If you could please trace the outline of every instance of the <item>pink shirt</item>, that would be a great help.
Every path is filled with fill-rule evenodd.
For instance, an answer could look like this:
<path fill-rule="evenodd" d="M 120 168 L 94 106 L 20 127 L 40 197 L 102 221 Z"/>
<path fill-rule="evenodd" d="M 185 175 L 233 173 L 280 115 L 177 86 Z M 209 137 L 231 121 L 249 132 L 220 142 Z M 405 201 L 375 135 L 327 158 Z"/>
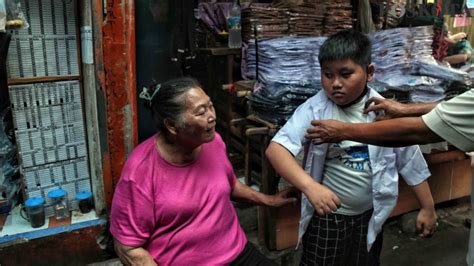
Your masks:
<path fill-rule="evenodd" d="M 239 255 L 248 241 L 238 221 L 235 210 L 230 200 L 230 195 L 236 180 L 232 167 L 227 158 L 225 146 L 220 136 L 216 133 L 214 140 L 203 145 L 197 160 L 185 166 L 176 166 L 169 163 L 162 158 L 155 146 L 155 136 L 137 146 L 127 160 L 116 188 L 112 204 L 110 230 L 117 241 L 127 246 L 145 247 L 159 265 L 221 265 L 230 263 Z"/>

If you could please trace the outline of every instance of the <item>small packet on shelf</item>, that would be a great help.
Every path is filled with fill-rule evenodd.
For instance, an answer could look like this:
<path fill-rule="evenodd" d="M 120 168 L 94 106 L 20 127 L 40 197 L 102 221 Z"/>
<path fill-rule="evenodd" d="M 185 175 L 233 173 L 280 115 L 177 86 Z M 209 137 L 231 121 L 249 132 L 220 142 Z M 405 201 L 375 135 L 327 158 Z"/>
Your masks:
<path fill-rule="evenodd" d="M 13 30 L 26 29 L 30 26 L 27 22 L 23 12 L 22 13 L 21 7 L 20 0 L 5 0 L 6 14 L 7 12 L 5 28 L 8 30 Z"/>
<path fill-rule="evenodd" d="M 4 0 L 0 0 L 0 32 L 5 32 L 6 22 L 6 13 L 5 2 Z"/>

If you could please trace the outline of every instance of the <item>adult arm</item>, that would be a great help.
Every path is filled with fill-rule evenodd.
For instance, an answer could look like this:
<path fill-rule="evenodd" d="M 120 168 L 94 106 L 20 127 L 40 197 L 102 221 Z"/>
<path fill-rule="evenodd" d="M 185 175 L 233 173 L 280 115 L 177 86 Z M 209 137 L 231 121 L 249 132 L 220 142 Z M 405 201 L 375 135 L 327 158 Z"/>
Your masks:
<path fill-rule="evenodd" d="M 373 97 L 368 99 L 365 105 L 366 107 L 364 113 L 374 112 L 378 115 L 376 120 L 383 120 L 403 117 L 407 117 L 420 116 L 425 114 L 431 111 L 439 103 L 427 103 L 407 104 L 403 104 L 393 100 L 389 99 L 377 98 Z"/>
<path fill-rule="evenodd" d="M 336 210 L 340 204 L 340 199 L 331 190 L 315 181 L 311 176 L 307 174 L 297 162 L 289 151 L 281 145 L 272 141 L 266 151 L 266 156 L 278 174 L 305 194 L 319 215 L 323 215 L 328 214 Z"/>
<path fill-rule="evenodd" d="M 461 40 L 467 37 L 466 33 L 462 32 L 458 32 L 458 33 L 453 34 L 449 36 L 449 39 L 453 41 L 455 43 L 456 43 Z"/>
<path fill-rule="evenodd" d="M 416 185 L 411 187 L 413 192 L 414 192 L 415 196 L 421 207 L 417 217 L 416 224 L 417 229 L 422 237 L 427 237 L 433 234 L 436 228 L 437 218 L 436 211 L 435 213 L 434 203 L 430 189 L 427 181 L 426 180 Z"/>
<path fill-rule="evenodd" d="M 246 185 L 242 183 L 237 179 L 231 194 L 233 200 L 239 201 L 241 202 L 245 202 L 257 205 L 265 205 L 274 207 L 278 207 L 290 203 L 298 201 L 295 197 L 289 197 L 289 194 L 293 191 L 290 189 L 286 189 L 279 192 L 274 195 L 267 195 L 254 190 Z"/>
<path fill-rule="evenodd" d="M 345 140 L 349 140 L 376 145 L 381 146 L 401 147 L 416 144 L 425 144 L 443 141 L 443 139 L 429 129 L 423 121 L 421 117 L 407 117 L 387 120 L 370 123 L 346 123 L 334 120 L 315 120 L 311 122 L 314 127 L 308 129 L 305 137 L 313 140 L 313 144 L 332 143 L 336 143 Z"/>
<path fill-rule="evenodd" d="M 141 265 L 148 266 L 157 265 L 148 251 L 141 247 L 132 247 L 124 245 L 114 239 L 114 244 L 115 250 L 121 262 L 125 265 Z"/>

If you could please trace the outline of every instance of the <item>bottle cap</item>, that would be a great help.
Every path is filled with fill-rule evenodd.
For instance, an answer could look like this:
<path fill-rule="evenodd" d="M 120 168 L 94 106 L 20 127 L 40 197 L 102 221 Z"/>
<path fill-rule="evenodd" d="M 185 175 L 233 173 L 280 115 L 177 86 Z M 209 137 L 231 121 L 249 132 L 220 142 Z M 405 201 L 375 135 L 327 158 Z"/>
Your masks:
<path fill-rule="evenodd" d="M 53 190 L 47 193 L 48 197 L 54 199 L 54 198 L 58 198 L 66 196 L 66 191 L 62 190 L 64 189 L 58 188 L 60 189 Z"/>
<path fill-rule="evenodd" d="M 45 201 L 44 200 L 42 197 L 32 197 L 25 201 L 25 207 L 31 208 L 32 207 L 36 207 L 44 204 Z"/>
<path fill-rule="evenodd" d="M 79 200 L 83 200 L 88 199 L 92 197 L 92 193 L 88 191 L 82 191 L 76 194 L 76 199 Z"/>

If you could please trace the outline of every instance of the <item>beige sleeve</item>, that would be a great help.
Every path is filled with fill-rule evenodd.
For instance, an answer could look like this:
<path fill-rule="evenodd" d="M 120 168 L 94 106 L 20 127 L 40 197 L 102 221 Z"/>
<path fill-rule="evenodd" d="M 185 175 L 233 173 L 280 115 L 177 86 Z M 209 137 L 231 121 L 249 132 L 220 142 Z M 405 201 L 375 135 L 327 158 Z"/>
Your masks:
<path fill-rule="evenodd" d="M 474 151 L 474 88 L 448 101 L 441 103 L 434 109 L 430 112 L 422 117 L 423 120 L 427 127 L 439 136 L 463 151 Z"/>

